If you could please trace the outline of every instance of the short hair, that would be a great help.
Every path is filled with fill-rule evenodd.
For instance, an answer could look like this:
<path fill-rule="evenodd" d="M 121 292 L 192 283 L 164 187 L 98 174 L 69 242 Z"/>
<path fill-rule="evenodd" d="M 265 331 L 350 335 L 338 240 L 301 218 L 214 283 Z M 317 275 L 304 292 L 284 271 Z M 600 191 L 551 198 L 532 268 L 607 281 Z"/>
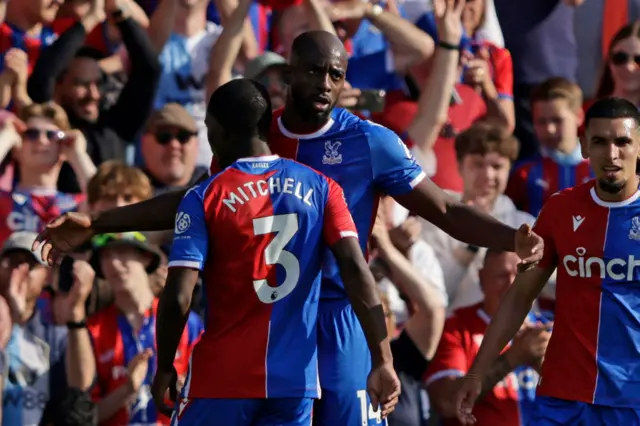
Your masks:
<path fill-rule="evenodd" d="M 211 96 L 208 104 L 207 111 L 218 123 L 225 130 L 236 135 L 257 135 L 266 141 L 271 124 L 272 112 L 270 98 L 266 88 L 259 83 L 249 79 L 242 78 L 232 80 L 219 87 Z"/>
<path fill-rule="evenodd" d="M 570 108 L 575 111 L 578 111 L 582 109 L 583 99 L 583 93 L 578 85 L 562 77 L 553 77 L 536 86 L 533 90 L 530 97 L 531 104 L 541 101 L 552 101 L 558 99 L 566 100 Z"/>
<path fill-rule="evenodd" d="M 605 119 L 612 119 L 631 118 L 635 120 L 636 126 L 640 126 L 640 113 L 635 105 L 626 99 L 614 97 L 603 98 L 598 100 L 587 109 L 585 116 L 585 128 L 588 127 L 589 123 L 592 119 L 604 118 Z"/>
<path fill-rule="evenodd" d="M 22 108 L 19 113 L 19 118 L 25 122 L 30 119 L 35 118 L 40 118 L 50 120 L 61 130 L 66 131 L 70 129 L 70 126 L 68 116 L 64 109 L 59 105 L 53 102 L 47 102 L 43 103 L 33 103 Z"/>
<path fill-rule="evenodd" d="M 502 127 L 488 122 L 476 122 L 469 128 L 458 135 L 455 139 L 455 149 L 458 162 L 461 163 L 464 157 L 470 154 L 475 154 L 484 155 L 495 152 L 502 156 L 506 157 L 512 162 L 517 159 L 519 152 L 519 141 Z"/>
<path fill-rule="evenodd" d="M 113 197 L 119 194 L 124 194 L 131 195 L 137 198 L 141 201 L 151 198 L 153 191 L 149 178 L 139 169 L 115 160 L 111 160 L 103 163 L 99 166 L 96 173 L 89 181 L 87 187 L 87 200 L 90 206 L 103 199 Z"/>

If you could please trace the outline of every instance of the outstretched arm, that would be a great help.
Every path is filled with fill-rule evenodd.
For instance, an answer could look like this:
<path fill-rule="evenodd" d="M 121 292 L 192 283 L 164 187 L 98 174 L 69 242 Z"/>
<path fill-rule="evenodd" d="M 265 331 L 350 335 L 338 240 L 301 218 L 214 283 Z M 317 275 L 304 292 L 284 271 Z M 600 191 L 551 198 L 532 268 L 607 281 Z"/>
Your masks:
<path fill-rule="evenodd" d="M 515 244 L 516 230 L 492 217 L 451 197 L 429 179 L 425 177 L 412 191 L 404 195 L 394 196 L 397 201 L 410 211 L 417 214 L 458 240 L 473 245 L 511 251 L 515 251 Z"/>

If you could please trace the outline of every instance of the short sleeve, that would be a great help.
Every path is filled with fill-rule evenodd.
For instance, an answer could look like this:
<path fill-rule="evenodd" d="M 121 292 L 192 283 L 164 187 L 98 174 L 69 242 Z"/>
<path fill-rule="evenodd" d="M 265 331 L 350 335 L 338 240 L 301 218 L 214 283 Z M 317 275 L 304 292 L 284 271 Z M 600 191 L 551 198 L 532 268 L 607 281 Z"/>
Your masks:
<path fill-rule="evenodd" d="M 493 46 L 491 54 L 491 59 L 493 63 L 494 73 L 494 83 L 499 97 L 503 99 L 513 99 L 513 68 L 512 59 L 510 53 L 507 49 Z"/>
<path fill-rule="evenodd" d="M 426 386 L 441 379 L 451 377 L 462 377 L 467 371 L 468 362 L 467 355 L 464 348 L 462 334 L 458 326 L 460 322 L 458 317 L 454 316 L 446 320 L 442 336 L 435 354 L 427 370 L 425 381 Z"/>
<path fill-rule="evenodd" d="M 176 217 L 174 231 L 174 238 L 168 265 L 170 267 L 182 267 L 202 270 L 208 253 L 209 236 L 205 218 L 204 204 L 201 196 L 198 190 L 199 185 L 187 192 L 187 193 L 181 202 Z"/>
<path fill-rule="evenodd" d="M 327 245 L 331 246 L 343 238 L 351 237 L 358 238 L 358 235 L 356 227 L 347 205 L 342 188 L 336 182 L 329 178 L 326 178 L 328 183 L 327 199 L 324 212 L 323 233 L 324 239 Z"/>
<path fill-rule="evenodd" d="M 541 237 L 544 241 L 544 251 L 543 256 L 537 266 L 544 268 L 557 266 L 558 257 L 557 250 L 553 236 L 553 222 L 555 206 L 558 201 L 558 196 L 554 195 L 544 205 L 533 227 L 533 231 Z"/>
<path fill-rule="evenodd" d="M 372 164 L 373 178 L 376 186 L 385 193 L 392 196 L 407 194 L 424 179 L 426 175 L 415 159 L 406 145 L 394 132 L 382 126 L 370 123 L 368 139 Z"/>

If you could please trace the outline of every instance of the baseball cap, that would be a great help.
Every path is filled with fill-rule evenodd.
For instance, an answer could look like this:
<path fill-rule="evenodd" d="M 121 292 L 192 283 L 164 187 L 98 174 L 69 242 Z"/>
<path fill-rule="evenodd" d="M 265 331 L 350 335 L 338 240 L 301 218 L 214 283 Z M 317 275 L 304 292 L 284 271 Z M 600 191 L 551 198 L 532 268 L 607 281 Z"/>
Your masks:
<path fill-rule="evenodd" d="M 286 59 L 280 55 L 271 51 L 267 51 L 250 61 L 245 68 L 244 76 L 250 79 L 254 79 L 258 77 L 269 68 L 275 66 L 279 66 L 286 65 L 287 63 Z"/>
<path fill-rule="evenodd" d="M 195 133 L 199 132 L 196 121 L 182 105 L 175 103 L 170 103 L 165 105 L 160 109 L 153 112 L 149 120 L 147 128 L 148 130 L 163 126 L 172 126 L 186 130 Z"/>
<path fill-rule="evenodd" d="M 32 251 L 32 246 L 37 236 L 36 232 L 23 231 L 19 231 L 11 234 L 2 247 L 0 251 L 0 256 L 3 256 L 8 253 L 16 251 L 25 251 L 31 253 L 37 262 L 42 265 L 47 265 L 41 258 L 41 247 L 37 253 Z"/>
<path fill-rule="evenodd" d="M 126 233 L 112 233 L 97 235 L 92 240 L 94 250 L 90 260 L 90 263 L 99 278 L 105 278 L 101 267 L 100 256 L 102 251 L 107 248 L 128 247 L 133 247 L 144 253 L 151 254 L 151 261 L 146 269 L 147 274 L 151 274 L 157 270 L 161 262 L 161 251 L 148 243 L 146 236 L 139 232 L 128 232 Z"/>

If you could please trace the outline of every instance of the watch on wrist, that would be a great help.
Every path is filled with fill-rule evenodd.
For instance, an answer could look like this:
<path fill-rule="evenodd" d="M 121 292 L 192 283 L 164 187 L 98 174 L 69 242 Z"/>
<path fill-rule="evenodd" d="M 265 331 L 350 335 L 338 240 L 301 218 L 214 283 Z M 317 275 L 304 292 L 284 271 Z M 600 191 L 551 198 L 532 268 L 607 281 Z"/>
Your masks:
<path fill-rule="evenodd" d="M 83 319 L 83 320 L 75 322 L 69 322 L 66 324 L 68 329 L 70 330 L 87 328 L 87 326 L 86 319 Z"/>

